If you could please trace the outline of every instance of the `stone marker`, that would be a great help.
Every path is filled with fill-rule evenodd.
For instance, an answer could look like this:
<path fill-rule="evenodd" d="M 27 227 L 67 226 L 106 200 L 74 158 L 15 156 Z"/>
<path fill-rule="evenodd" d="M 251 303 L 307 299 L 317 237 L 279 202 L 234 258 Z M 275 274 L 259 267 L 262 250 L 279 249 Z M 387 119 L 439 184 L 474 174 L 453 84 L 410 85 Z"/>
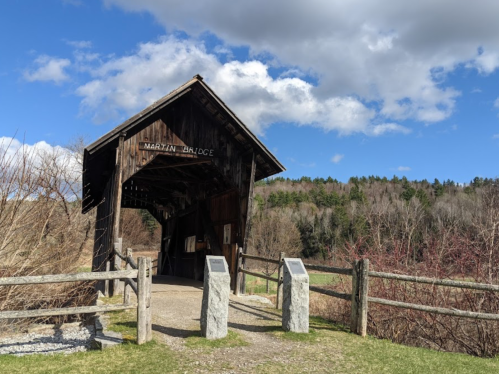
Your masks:
<path fill-rule="evenodd" d="M 282 324 L 283 330 L 299 333 L 309 333 L 309 277 L 301 260 L 294 258 L 286 258 L 284 261 L 283 288 Z"/>
<path fill-rule="evenodd" d="M 230 276 L 227 263 L 224 256 L 206 256 L 206 260 L 204 274 L 204 281 L 203 296 L 200 322 L 202 335 L 208 339 L 218 339 L 227 336 L 228 308 L 229 304 L 230 284 Z"/>

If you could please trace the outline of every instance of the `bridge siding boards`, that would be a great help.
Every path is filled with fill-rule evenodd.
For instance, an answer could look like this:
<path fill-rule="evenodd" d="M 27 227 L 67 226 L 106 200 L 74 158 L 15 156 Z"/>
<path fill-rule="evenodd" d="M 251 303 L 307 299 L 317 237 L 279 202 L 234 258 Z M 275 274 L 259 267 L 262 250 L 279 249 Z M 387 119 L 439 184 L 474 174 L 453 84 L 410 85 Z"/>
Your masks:
<path fill-rule="evenodd" d="M 84 213 L 97 206 L 93 270 L 102 271 L 105 267 L 105 262 L 111 259 L 114 238 L 119 235 L 119 226 L 113 224 L 121 207 L 141 209 L 147 209 L 162 226 L 163 274 L 202 279 L 206 254 L 224 254 L 235 276 L 235 252 L 237 247 L 245 245 L 251 212 L 253 185 L 255 181 L 283 171 L 284 167 L 280 163 L 203 81 L 201 77 L 197 76 L 188 82 L 102 137 L 85 149 L 83 173 L 85 208 Z M 185 238 L 195 235 L 197 251 L 191 253 L 185 252 Z M 223 244 L 224 225 L 230 225 L 231 232 L 230 244 Z M 124 139 L 122 162 L 116 162 L 120 135 Z M 206 150 L 196 154 L 180 152 L 183 146 Z M 120 187 L 122 191 L 121 204 L 112 204 L 120 194 Z M 160 144 L 159 149 L 146 148 L 151 144 Z M 172 152 L 168 145 L 174 145 L 177 152 Z M 121 165 L 122 171 L 120 184 L 119 171 Z"/>

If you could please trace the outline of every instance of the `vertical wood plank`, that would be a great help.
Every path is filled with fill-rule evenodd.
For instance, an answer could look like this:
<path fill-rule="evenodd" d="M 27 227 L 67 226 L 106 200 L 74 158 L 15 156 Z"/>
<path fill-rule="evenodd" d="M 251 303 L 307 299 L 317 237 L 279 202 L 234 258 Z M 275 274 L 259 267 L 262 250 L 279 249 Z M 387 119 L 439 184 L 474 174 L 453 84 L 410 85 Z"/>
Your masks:
<path fill-rule="evenodd" d="M 276 309 L 282 309 L 283 295 L 283 283 L 282 281 L 283 267 L 285 255 L 285 252 L 280 252 L 279 260 L 278 275 L 277 295 L 276 298 Z"/>
<path fill-rule="evenodd" d="M 357 333 L 363 337 L 365 337 L 367 333 L 367 324 L 368 302 L 368 281 L 369 261 L 368 259 L 364 259 L 360 261 L 359 276 L 359 299 L 358 316 L 359 320 L 357 326 Z"/>
<path fill-rule="evenodd" d="M 147 277 L 146 280 L 146 338 L 146 342 L 152 341 L 152 312 L 151 303 L 152 281 L 152 260 L 149 256 L 146 260 Z"/>
<path fill-rule="evenodd" d="M 121 264 L 122 260 L 121 259 L 116 253 L 117 250 L 119 253 L 123 253 L 122 250 L 122 238 L 118 238 L 118 242 L 114 245 L 115 250 L 114 261 L 114 270 L 118 271 L 121 270 Z M 119 279 L 115 279 L 114 281 L 113 279 L 113 285 L 114 295 L 118 295 L 123 293 L 122 292 L 121 282 Z"/>
<path fill-rule="evenodd" d="M 162 274 L 163 256 L 163 252 L 159 251 L 161 252 L 158 252 L 157 262 L 156 275 L 160 275 Z"/>
<path fill-rule="evenodd" d="M 130 295 L 131 287 L 126 283 L 125 282 L 124 289 L 124 304 L 130 304 Z M 132 257 L 132 249 L 128 248 L 127 247 L 125 254 L 127 258 L 130 257 Z M 126 270 L 130 270 L 132 269 L 130 264 L 128 260 L 127 259 L 126 266 Z"/>
<path fill-rule="evenodd" d="M 138 257 L 138 269 L 137 286 L 138 290 L 137 301 L 137 344 L 144 344 L 147 340 L 147 262 L 145 257 Z"/>
<path fill-rule="evenodd" d="M 241 286 L 242 278 L 243 273 L 239 271 L 242 266 L 242 250 L 243 252 L 242 248 L 239 248 L 237 254 L 236 276 L 235 296 L 239 296 L 242 290 Z"/>
<path fill-rule="evenodd" d="M 117 243 L 119 239 L 121 206 L 122 194 L 123 161 L 125 133 L 121 133 L 119 137 L 119 143 L 116 152 L 116 157 L 114 179 L 112 194 L 112 203 L 113 207 L 112 222 L 112 243 L 114 249 L 114 243 Z M 118 295 L 118 287 L 115 290 L 115 286 L 119 285 L 119 279 L 112 284 L 110 291 L 110 296 Z M 112 265 L 111 269 L 115 270 L 116 266 L 115 260 L 118 256 L 111 256 Z"/>
<path fill-rule="evenodd" d="M 358 279 L 359 261 L 353 261 L 352 276 L 352 288 L 351 311 L 350 331 L 357 334 L 358 316 L 358 296 L 359 288 Z"/>
<path fill-rule="evenodd" d="M 108 278 L 106 281 L 105 279 L 104 294 L 104 295 L 108 297 L 110 296 L 109 284 L 110 282 Z M 110 270 L 110 261 L 106 261 L 106 272 L 109 272 Z"/>
<path fill-rule="evenodd" d="M 254 191 L 254 187 L 256 167 L 255 153 L 253 152 L 252 156 L 251 169 L 250 177 L 249 182 L 248 196 L 246 214 L 246 222 L 243 243 L 243 253 L 247 254 L 247 245 L 249 237 L 249 233 L 251 228 L 251 223 L 253 207 Z M 243 273 L 241 285 L 241 293 L 244 294 L 245 292 L 245 274 Z M 245 266 L 245 262 L 243 258 L 242 268 L 246 267 Z"/>

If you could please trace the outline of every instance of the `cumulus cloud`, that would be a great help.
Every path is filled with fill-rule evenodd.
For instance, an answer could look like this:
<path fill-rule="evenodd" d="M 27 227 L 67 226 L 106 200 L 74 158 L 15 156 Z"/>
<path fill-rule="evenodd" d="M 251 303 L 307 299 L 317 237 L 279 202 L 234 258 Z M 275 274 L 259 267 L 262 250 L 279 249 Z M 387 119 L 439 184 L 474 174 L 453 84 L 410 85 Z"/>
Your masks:
<path fill-rule="evenodd" d="M 331 158 L 331 162 L 337 164 L 344 158 L 344 154 L 336 154 Z"/>
<path fill-rule="evenodd" d="M 495 134 L 491 137 L 494 139 L 499 139 L 499 132 L 498 134 Z"/>
<path fill-rule="evenodd" d="M 499 96 L 494 102 L 494 106 L 495 108 L 499 108 Z"/>
<path fill-rule="evenodd" d="M 59 84 L 70 79 L 65 69 L 71 65 L 70 59 L 63 59 L 45 55 L 41 55 L 35 59 L 34 64 L 35 65 L 34 69 L 28 70 L 24 72 L 24 79 L 30 82 L 40 81 L 45 82 L 52 82 L 56 84 Z"/>
<path fill-rule="evenodd" d="M 50 157 L 51 161 L 61 168 L 73 175 L 74 179 L 79 179 L 81 172 L 81 163 L 80 156 L 74 153 L 68 149 L 60 146 L 53 146 L 44 141 L 40 141 L 30 145 L 22 142 L 15 138 L 9 137 L 0 137 L 0 159 L 3 165 L 13 165 L 24 156 L 30 159 L 34 166 L 40 166 L 46 157 Z"/>
<path fill-rule="evenodd" d="M 284 76 L 273 78 L 268 71 L 269 67 L 261 61 L 254 60 L 244 61 L 232 61 L 222 64 L 214 54 L 208 53 L 202 43 L 191 40 L 180 40 L 174 37 L 166 37 L 156 42 L 140 44 L 135 54 L 113 58 L 90 70 L 94 78 L 77 89 L 76 94 L 82 97 L 81 107 L 83 112 L 91 113 L 95 122 L 100 123 L 110 120 L 122 119 L 142 109 L 189 79 L 195 74 L 200 73 L 220 96 L 254 132 L 261 135 L 270 124 L 278 122 L 287 122 L 302 126 L 315 126 L 326 131 L 336 131 L 341 134 L 363 133 L 376 136 L 388 132 L 397 132 L 408 133 L 408 129 L 395 124 L 371 125 L 372 120 L 376 117 L 376 112 L 353 96 L 325 97 L 318 95 L 316 87 L 301 78 Z"/>
<path fill-rule="evenodd" d="M 410 167 L 406 166 L 400 166 L 396 169 L 399 171 L 410 171 L 411 169 Z"/>
<path fill-rule="evenodd" d="M 380 105 L 380 114 L 390 122 L 411 119 L 427 123 L 437 122 L 448 118 L 453 112 L 459 92 L 445 84 L 446 75 L 458 66 L 466 66 L 483 74 L 490 74 L 499 67 L 499 23 L 495 21 L 499 8 L 499 1 L 485 0 L 478 6 L 472 2 L 438 1 L 425 0 L 408 3 L 395 0 L 349 1 L 313 0 L 309 2 L 289 2 L 257 0 L 245 2 L 227 2 L 222 0 L 185 2 L 156 0 L 103 0 L 108 5 L 115 5 L 128 11 L 149 12 L 170 31 L 180 29 L 193 36 L 201 36 L 206 32 L 214 34 L 228 46 L 249 46 L 252 55 L 269 53 L 284 65 L 295 66 L 306 72 L 312 72 L 319 80 L 317 95 L 326 98 L 337 97 L 344 98 L 354 95 L 364 102 L 375 101 Z"/>

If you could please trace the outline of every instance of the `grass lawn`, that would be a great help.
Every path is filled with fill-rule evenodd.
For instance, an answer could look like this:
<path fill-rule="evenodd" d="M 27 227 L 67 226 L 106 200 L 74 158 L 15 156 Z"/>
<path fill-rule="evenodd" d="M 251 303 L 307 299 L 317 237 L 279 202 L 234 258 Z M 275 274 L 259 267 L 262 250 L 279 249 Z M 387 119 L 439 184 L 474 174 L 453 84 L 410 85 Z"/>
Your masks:
<path fill-rule="evenodd" d="M 254 367 L 240 371 L 252 373 L 302 373 L 306 372 L 329 373 L 451 373 L 499 373 L 499 359 L 482 359 L 461 354 L 445 353 L 419 348 L 406 347 L 370 337 L 364 338 L 351 334 L 344 328 L 313 316 L 310 320 L 310 334 L 285 333 L 275 328 L 261 334 L 270 334 L 291 344 L 298 344 L 298 348 L 288 353 L 287 360 L 273 360 L 270 352 L 269 359 Z M 109 374 L 148 373 L 194 373 L 198 371 L 197 361 L 208 360 L 216 349 L 251 349 L 251 345 L 235 332 L 231 332 L 228 337 L 218 342 L 211 342 L 199 337 L 187 337 L 184 351 L 175 352 L 165 345 L 154 342 L 139 346 L 129 342 L 104 351 L 93 351 L 68 355 L 54 355 L 50 356 L 34 355 L 22 357 L 0 356 L 0 373 L 59 374 L 67 374 L 80 373 L 84 374 L 103 373 Z M 133 313 L 119 312 L 111 315 L 113 329 L 122 330 L 126 327 L 124 332 L 134 334 Z M 212 372 L 219 372 L 229 367 L 238 372 L 237 364 L 230 362 L 213 362 L 203 368 Z M 227 360 L 234 360 L 237 355 L 226 354 Z"/>
<path fill-rule="evenodd" d="M 70 374 L 79 373 L 86 374 L 103 373 L 107 374 L 150 373 L 197 373 L 200 369 L 199 363 L 203 361 L 202 372 L 232 372 L 277 374 L 282 373 L 397 373 L 436 373 L 440 374 L 453 373 L 499 373 L 499 358 L 485 359 L 459 354 L 439 352 L 426 349 L 408 347 L 370 337 L 365 338 L 349 333 L 348 329 L 316 317 L 310 317 L 310 334 L 284 333 L 278 324 L 262 330 L 259 334 L 269 334 L 291 346 L 285 354 L 281 352 L 269 352 L 265 355 L 258 354 L 258 364 L 239 367 L 237 358 L 247 350 L 246 364 L 252 361 L 251 350 L 259 348 L 257 344 L 249 343 L 243 334 L 229 329 L 228 337 L 215 341 L 209 341 L 196 334 L 185 338 L 184 350 L 174 352 L 166 345 L 154 341 L 140 346 L 134 344 L 136 337 L 135 313 L 131 311 L 109 313 L 110 321 L 109 329 L 123 333 L 126 339 L 124 344 L 104 351 L 92 351 L 67 355 L 58 354 L 49 356 L 35 355 L 21 357 L 7 356 L 0 356 L 0 373 L 11 374 Z M 213 355 L 218 352 L 224 352 L 218 359 L 213 361 Z"/>
<path fill-rule="evenodd" d="M 309 280 L 311 285 L 331 285 L 336 283 L 340 281 L 340 276 L 335 274 L 327 273 L 309 273 Z M 266 294 L 266 280 L 261 278 L 255 277 L 250 275 L 246 275 L 246 292 L 250 294 Z M 269 294 L 276 294 L 277 286 L 277 282 L 269 282 Z M 272 276 L 277 279 L 277 272 Z"/>

